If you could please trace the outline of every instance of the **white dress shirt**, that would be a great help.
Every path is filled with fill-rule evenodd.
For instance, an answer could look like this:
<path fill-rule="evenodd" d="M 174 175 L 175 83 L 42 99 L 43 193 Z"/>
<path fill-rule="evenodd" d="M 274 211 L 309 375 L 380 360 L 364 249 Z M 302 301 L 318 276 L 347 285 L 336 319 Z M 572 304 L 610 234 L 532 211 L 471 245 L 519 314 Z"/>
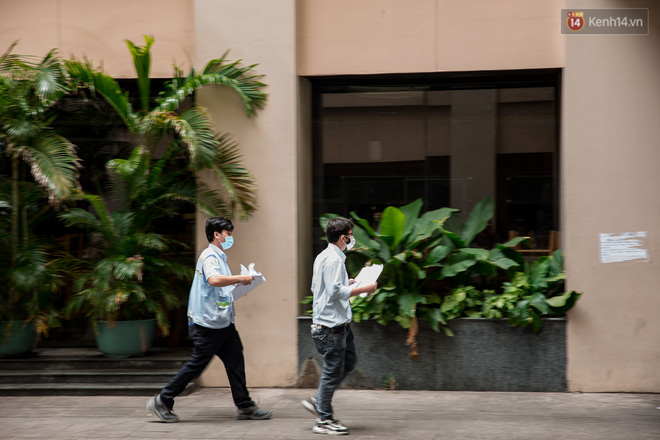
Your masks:
<path fill-rule="evenodd" d="M 328 244 L 328 247 L 317 256 L 314 262 L 311 290 L 314 296 L 313 305 L 313 323 L 331 327 L 347 323 L 352 320 L 352 313 L 350 301 L 352 290 L 348 285 L 349 279 L 345 264 L 346 255 L 334 244 Z"/>

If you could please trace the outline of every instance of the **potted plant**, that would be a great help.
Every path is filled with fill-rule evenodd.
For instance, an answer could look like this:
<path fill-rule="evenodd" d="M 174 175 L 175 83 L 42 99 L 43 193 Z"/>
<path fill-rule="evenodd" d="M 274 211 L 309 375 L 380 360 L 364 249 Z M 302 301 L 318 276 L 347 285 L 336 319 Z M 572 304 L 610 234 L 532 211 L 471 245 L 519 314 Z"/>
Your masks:
<path fill-rule="evenodd" d="M 346 255 L 349 275 L 355 276 L 364 264 L 384 264 L 377 291 L 366 298 L 355 297 L 352 301 L 354 330 L 364 352 L 360 369 L 347 380 L 349 386 L 370 387 L 394 376 L 403 389 L 420 389 L 490 391 L 564 391 L 566 387 L 566 340 L 564 312 L 571 308 L 580 296 L 576 291 L 564 292 L 561 251 L 529 263 L 513 248 L 527 238 L 522 237 L 488 248 L 476 246 L 479 234 L 486 229 L 493 214 L 493 201 L 485 199 L 477 203 L 464 222 L 454 209 L 445 208 L 420 214 L 422 204 L 421 199 L 402 207 L 389 207 L 384 210 L 379 223 L 373 226 L 353 213 L 355 245 Z M 308 363 L 320 362 L 303 320 L 299 324 L 299 364 L 301 373 L 316 370 Z M 388 324 L 393 321 L 408 330 L 408 338 L 402 338 L 396 327 Z M 319 219 L 324 230 L 328 219 L 337 215 L 328 213 Z"/>
<path fill-rule="evenodd" d="M 36 237 L 34 227 L 51 206 L 55 206 L 75 188 L 78 162 L 73 145 L 51 128 L 53 105 L 61 98 L 76 89 L 77 83 L 70 78 L 61 60 L 53 50 L 40 60 L 12 54 L 15 43 L 0 57 L 0 161 L 3 170 L 0 227 L 0 266 L 0 278 L 3 288 L 0 298 L 0 330 L 2 337 L 1 347 L 13 347 L 0 354 L 13 354 L 31 350 L 36 333 L 45 334 L 50 326 L 57 325 L 56 314 L 50 298 L 61 281 L 62 271 L 53 244 Z M 22 344 L 14 348 L 10 338 L 24 333 Z"/>
<path fill-rule="evenodd" d="M 356 245 L 349 253 L 347 261 L 349 273 L 356 274 L 364 264 L 384 264 L 384 269 L 376 293 L 365 298 L 356 298 L 353 302 L 353 319 L 357 322 L 370 318 L 384 325 L 393 320 L 408 330 L 408 342 L 411 346 L 410 357 L 418 356 L 416 335 L 419 327 L 418 318 L 427 321 L 433 329 L 451 336 L 452 332 L 447 320 L 462 316 L 479 317 L 508 317 L 513 325 L 525 326 L 531 324 L 537 331 L 541 323 L 541 316 L 564 312 L 573 305 L 579 296 L 576 292 L 559 292 L 563 276 L 560 251 L 551 260 L 546 257 L 529 266 L 514 248 L 527 238 L 519 237 L 488 249 L 473 246 L 477 236 L 486 229 L 494 213 L 492 199 L 486 198 L 477 203 L 464 222 L 459 218 L 457 209 L 444 208 L 420 214 L 422 199 L 402 207 L 386 207 L 376 229 L 352 212 L 355 222 L 354 233 Z M 324 214 L 320 219 L 322 228 L 336 214 Z M 521 274 L 529 274 L 530 285 L 522 283 Z M 498 308 L 498 304 L 506 299 L 510 302 Z M 498 316 L 497 310 L 506 310 Z"/>
<path fill-rule="evenodd" d="M 74 283 L 75 294 L 65 308 L 65 314 L 68 318 L 74 313 L 83 312 L 93 319 L 99 348 L 106 355 L 112 357 L 125 357 L 145 354 L 151 348 L 156 322 L 165 335 L 170 330 L 166 311 L 179 305 L 179 297 L 176 280 L 192 278 L 192 268 L 167 259 L 172 243 L 159 234 L 140 232 L 135 213 L 122 210 L 110 211 L 102 197 L 93 195 L 79 194 L 78 198 L 89 201 L 92 209 L 74 208 L 60 214 L 66 225 L 79 228 L 87 232 L 99 253 L 97 257 L 81 263 L 82 269 Z"/>
<path fill-rule="evenodd" d="M 66 226 L 81 229 L 89 235 L 91 246 L 98 253 L 80 264 L 83 268 L 74 284 L 76 293 L 65 308 L 66 317 L 82 312 L 93 319 L 99 348 L 108 356 L 121 357 L 145 354 L 150 349 L 156 323 L 166 336 L 169 331 L 167 311 L 180 305 L 183 292 L 192 276 L 192 266 L 180 260 L 178 253 L 185 245 L 150 231 L 153 223 L 159 219 L 176 214 L 176 200 L 183 200 L 200 205 L 203 209 L 218 208 L 215 193 L 210 191 L 197 192 L 198 188 L 190 181 L 181 181 L 176 177 L 184 171 L 166 171 L 167 155 L 152 163 L 151 155 L 144 147 L 136 147 L 128 159 L 116 159 L 109 161 L 107 167 L 118 208 L 111 210 L 103 197 L 79 192 L 75 198 L 80 202 L 87 202 L 89 207 L 74 207 L 59 215 Z M 134 327 L 135 337 L 127 337 L 122 327 Z M 117 343 L 110 340 L 112 334 L 116 335 Z M 133 343 L 126 348 L 124 342 Z"/>

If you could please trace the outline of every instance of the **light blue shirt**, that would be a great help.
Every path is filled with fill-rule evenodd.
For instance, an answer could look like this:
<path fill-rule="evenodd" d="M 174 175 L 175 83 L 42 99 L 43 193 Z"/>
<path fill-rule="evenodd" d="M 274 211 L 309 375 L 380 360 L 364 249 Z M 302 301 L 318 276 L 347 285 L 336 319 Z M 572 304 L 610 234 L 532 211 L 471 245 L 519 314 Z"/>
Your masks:
<path fill-rule="evenodd" d="M 231 292 L 233 285 L 222 287 L 215 287 L 209 284 L 208 280 L 211 276 L 218 275 L 230 276 L 231 272 L 227 262 L 227 256 L 222 250 L 213 244 L 209 245 L 199 256 L 189 296 L 188 317 L 194 324 L 213 329 L 219 329 L 227 327 L 234 322 L 235 312 L 233 296 Z"/>
<path fill-rule="evenodd" d="M 311 288 L 314 297 L 313 304 L 313 323 L 331 327 L 351 322 L 352 318 L 352 312 L 350 300 L 352 289 L 348 285 L 349 280 L 345 264 L 346 255 L 334 244 L 328 244 L 328 247 L 317 256 L 314 262 L 312 283 Z"/>

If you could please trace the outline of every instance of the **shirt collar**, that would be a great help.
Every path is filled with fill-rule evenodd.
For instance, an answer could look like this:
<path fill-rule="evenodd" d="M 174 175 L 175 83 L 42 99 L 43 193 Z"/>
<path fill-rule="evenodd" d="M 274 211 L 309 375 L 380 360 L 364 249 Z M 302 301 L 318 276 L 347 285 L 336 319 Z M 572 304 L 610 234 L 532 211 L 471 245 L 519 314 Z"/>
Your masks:
<path fill-rule="evenodd" d="M 346 256 L 339 248 L 339 247 L 334 244 L 330 243 L 328 244 L 328 248 L 332 248 L 341 258 L 343 262 L 344 261 L 346 260 Z"/>
<path fill-rule="evenodd" d="M 208 247 L 217 254 L 218 254 L 218 256 L 226 260 L 227 258 L 226 254 L 218 247 L 216 245 L 209 243 L 209 245 Z"/>

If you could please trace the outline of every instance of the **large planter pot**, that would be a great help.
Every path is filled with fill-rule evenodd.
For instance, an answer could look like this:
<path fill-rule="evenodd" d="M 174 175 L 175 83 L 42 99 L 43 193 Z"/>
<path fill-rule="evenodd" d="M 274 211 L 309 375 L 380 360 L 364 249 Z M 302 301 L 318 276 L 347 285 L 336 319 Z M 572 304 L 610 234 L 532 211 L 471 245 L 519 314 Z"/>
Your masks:
<path fill-rule="evenodd" d="M 96 321 L 96 337 L 97 347 L 105 356 L 113 358 L 124 358 L 144 355 L 148 352 L 152 345 L 154 337 L 156 325 L 156 319 L 150 319 L 146 320 L 126 321 Z"/>
<path fill-rule="evenodd" d="M 25 354 L 31 352 L 35 344 L 36 338 L 36 332 L 33 323 L 27 323 L 23 321 L 0 321 L 0 356 L 8 356 Z"/>
<path fill-rule="evenodd" d="M 534 333 L 529 329 L 512 328 L 507 320 L 461 318 L 448 322 L 455 335 L 451 337 L 433 331 L 427 323 L 421 322 L 418 338 L 419 361 L 408 358 L 409 348 L 405 343 L 407 331 L 394 322 L 384 327 L 372 321 L 351 324 L 355 337 L 358 355 L 358 365 L 356 371 L 347 378 L 344 385 L 350 387 L 385 388 L 390 387 L 401 389 L 465 391 L 566 391 L 566 322 L 564 318 L 546 318 L 540 333 Z M 320 370 L 316 367 L 322 365 L 322 359 L 316 350 L 310 334 L 311 318 L 301 317 L 299 321 L 299 370 L 301 374 L 301 384 L 304 374 Z"/>

